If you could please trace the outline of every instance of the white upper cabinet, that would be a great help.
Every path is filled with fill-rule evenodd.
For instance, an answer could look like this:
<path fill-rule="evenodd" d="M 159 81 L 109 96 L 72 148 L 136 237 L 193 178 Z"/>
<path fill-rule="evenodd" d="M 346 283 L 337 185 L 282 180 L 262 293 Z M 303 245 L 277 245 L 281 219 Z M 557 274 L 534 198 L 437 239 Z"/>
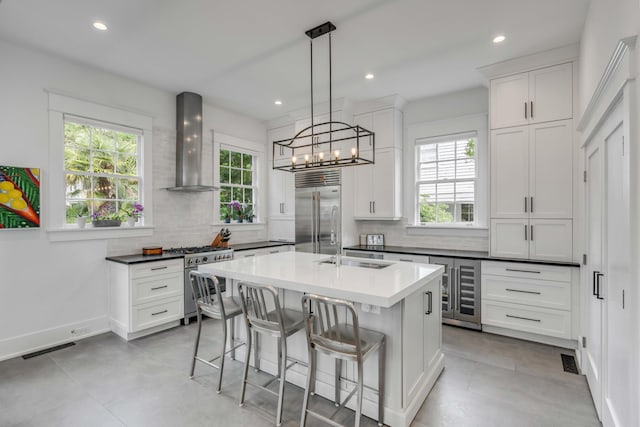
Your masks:
<path fill-rule="evenodd" d="M 294 214 L 295 201 L 294 194 L 294 174 L 290 172 L 272 169 L 271 155 L 275 156 L 276 159 L 288 156 L 280 152 L 277 146 L 275 154 L 272 147 L 270 147 L 269 155 L 269 183 L 268 187 L 269 213 L 269 217 L 282 218 L 293 218 Z M 269 130 L 268 135 L 268 143 L 273 147 L 273 141 L 294 137 L 294 126 L 290 125 L 274 129 Z"/>
<path fill-rule="evenodd" d="M 572 83 L 572 63 L 568 63 L 492 80 L 490 85 L 491 127 L 493 129 L 567 119 L 572 117 L 573 94 Z"/>
<path fill-rule="evenodd" d="M 354 116 L 354 123 L 363 127 L 375 133 L 375 164 L 354 167 L 354 215 L 356 219 L 383 219 L 392 220 L 399 219 L 402 215 L 401 190 L 402 186 L 402 113 L 394 108 L 388 108 L 375 111 L 358 114 Z M 371 149 L 366 138 L 362 143 L 359 150 L 366 151 Z"/>

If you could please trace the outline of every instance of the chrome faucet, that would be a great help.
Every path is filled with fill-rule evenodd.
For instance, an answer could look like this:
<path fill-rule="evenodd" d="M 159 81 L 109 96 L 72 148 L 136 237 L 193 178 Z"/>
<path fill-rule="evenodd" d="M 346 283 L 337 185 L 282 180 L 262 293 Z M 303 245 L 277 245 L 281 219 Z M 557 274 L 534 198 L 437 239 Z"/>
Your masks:
<path fill-rule="evenodd" d="M 331 225 L 330 240 L 330 244 L 336 246 L 336 250 L 335 263 L 337 267 L 341 265 L 340 224 L 339 213 L 339 206 L 333 206 L 331 213 Z"/>

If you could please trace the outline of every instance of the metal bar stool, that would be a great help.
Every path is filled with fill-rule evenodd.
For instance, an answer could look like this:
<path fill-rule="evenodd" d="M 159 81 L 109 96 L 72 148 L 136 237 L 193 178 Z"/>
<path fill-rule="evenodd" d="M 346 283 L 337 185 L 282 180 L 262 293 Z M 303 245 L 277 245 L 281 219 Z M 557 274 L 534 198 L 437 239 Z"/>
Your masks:
<path fill-rule="evenodd" d="M 271 286 L 263 286 L 246 283 L 239 283 L 238 288 L 247 328 L 247 347 L 240 398 L 240 406 L 244 405 L 246 386 L 248 384 L 278 396 L 276 423 L 280 427 L 282 420 L 282 415 L 286 370 L 297 363 L 307 366 L 307 364 L 287 357 L 287 338 L 305 327 L 302 313 L 294 310 L 281 308 L 276 289 Z M 278 376 L 265 384 L 261 385 L 251 383 L 247 380 L 249 363 L 249 356 L 252 344 L 252 331 L 278 338 Z M 278 394 L 266 387 L 276 380 L 280 381 Z M 287 359 L 293 360 L 291 364 L 287 366 Z"/>
<path fill-rule="evenodd" d="M 358 317 L 353 304 L 348 301 L 310 294 L 302 296 L 302 303 L 310 362 L 302 410 L 301 427 L 306 425 L 307 413 L 334 426 L 341 426 L 332 419 L 346 404 L 357 391 L 357 403 L 355 415 L 355 426 L 359 426 L 361 417 L 363 389 L 363 362 L 369 355 L 378 349 L 378 425 L 383 426 L 385 362 L 385 335 L 379 332 L 373 331 L 359 327 Z M 309 398 L 313 379 L 312 374 L 315 370 L 315 357 L 311 356 L 317 351 L 335 358 L 335 402 L 338 407 L 330 418 L 308 409 Z M 342 403 L 340 403 L 341 367 L 343 360 L 357 362 L 357 385 L 350 393 Z M 338 322 L 338 310 L 341 306 L 347 309 L 347 319 L 351 317 L 351 324 Z"/>
<path fill-rule="evenodd" d="M 235 350 L 246 343 L 235 344 L 234 327 L 234 318 L 242 314 L 242 309 L 239 301 L 231 297 L 227 297 L 223 296 L 218 279 L 213 275 L 195 271 L 191 271 L 189 277 L 196 305 L 198 330 L 195 342 L 190 377 L 193 379 L 196 361 L 200 362 L 212 367 L 219 369 L 219 373 L 217 389 L 217 393 L 220 393 L 222 380 L 225 356 L 228 353 L 232 353 L 233 358 L 235 355 Z M 218 320 L 222 320 L 223 334 L 223 342 L 221 354 L 213 359 L 208 360 L 198 357 L 198 351 L 200 340 L 202 325 L 202 315 Z M 227 320 L 232 320 L 231 324 L 230 349 L 226 351 L 227 331 Z M 215 299 L 211 292 L 212 284 L 215 291 Z M 213 362 L 220 358 L 219 366 L 213 363 Z"/>

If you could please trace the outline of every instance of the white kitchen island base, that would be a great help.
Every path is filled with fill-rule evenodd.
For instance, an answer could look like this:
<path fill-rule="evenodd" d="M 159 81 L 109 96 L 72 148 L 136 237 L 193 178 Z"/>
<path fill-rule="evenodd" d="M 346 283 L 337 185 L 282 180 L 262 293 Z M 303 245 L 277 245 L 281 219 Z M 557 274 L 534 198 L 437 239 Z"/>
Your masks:
<path fill-rule="evenodd" d="M 286 307 L 300 310 L 302 292 L 310 292 L 353 301 L 358 311 L 360 326 L 386 334 L 386 362 L 384 408 L 384 424 L 392 426 L 409 426 L 444 367 L 444 358 L 441 349 L 441 322 L 440 285 L 442 266 L 397 262 L 384 262 L 389 265 L 381 270 L 319 263 L 328 256 L 290 252 L 212 264 L 199 267 L 203 271 L 232 279 L 272 285 L 279 288 Z M 377 383 L 377 353 L 366 359 L 364 370 L 363 414 L 377 420 L 378 408 Z M 334 397 L 334 361 L 319 353 L 316 375 L 316 393 L 330 400 Z M 274 375 L 277 373 L 276 341 L 262 338 L 259 343 L 259 369 Z M 306 335 L 301 331 L 288 339 L 289 357 L 307 361 Z M 355 379 L 355 364 L 343 363 L 341 398 L 347 397 Z M 307 372 L 305 367 L 297 365 L 287 371 L 287 381 L 301 387 L 305 386 Z M 238 337 L 244 337 L 244 323 L 237 320 L 236 325 Z M 237 360 L 244 360 L 244 346 L 236 354 Z M 356 404 L 353 398 L 347 406 L 354 409 Z"/>

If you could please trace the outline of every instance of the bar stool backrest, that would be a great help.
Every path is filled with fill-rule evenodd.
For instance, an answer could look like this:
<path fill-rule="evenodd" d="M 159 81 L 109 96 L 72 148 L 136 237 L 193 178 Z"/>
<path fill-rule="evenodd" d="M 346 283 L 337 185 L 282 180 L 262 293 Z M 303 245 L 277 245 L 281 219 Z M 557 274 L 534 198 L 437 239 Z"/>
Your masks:
<path fill-rule="evenodd" d="M 260 331 L 275 336 L 286 337 L 284 326 L 283 317 L 277 291 L 274 287 L 266 285 L 265 286 L 244 282 L 240 282 L 238 286 L 243 311 L 250 326 Z"/>
<path fill-rule="evenodd" d="M 302 296 L 302 310 L 305 322 L 305 326 L 309 346 L 323 352 L 337 355 L 344 359 L 357 360 L 362 358 L 361 346 L 358 317 L 353 304 L 348 301 L 310 294 Z M 339 308 L 346 308 L 348 322 L 340 322 L 338 316 Z"/>
<path fill-rule="evenodd" d="M 218 279 L 213 275 L 197 271 L 191 271 L 189 275 L 192 290 L 194 297 L 195 303 L 205 311 L 211 314 L 215 314 L 220 313 L 221 318 L 225 318 L 225 312 L 224 305 L 222 301 L 222 293 Z M 215 290 L 215 297 L 211 295 L 210 290 L 212 283 Z"/>

